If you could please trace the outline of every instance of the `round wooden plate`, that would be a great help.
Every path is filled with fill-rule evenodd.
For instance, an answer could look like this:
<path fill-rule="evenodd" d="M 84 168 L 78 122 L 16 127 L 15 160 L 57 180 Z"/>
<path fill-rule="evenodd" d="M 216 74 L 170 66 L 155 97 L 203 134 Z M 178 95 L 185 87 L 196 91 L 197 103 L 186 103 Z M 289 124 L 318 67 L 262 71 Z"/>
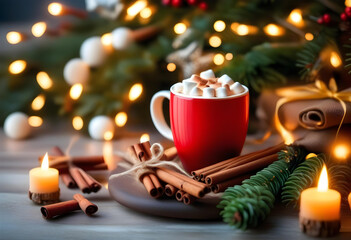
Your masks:
<path fill-rule="evenodd" d="M 220 219 L 219 210 L 216 206 L 220 201 L 221 194 L 207 194 L 204 198 L 197 200 L 193 205 L 186 205 L 173 198 L 169 198 L 155 199 L 149 196 L 143 185 L 130 174 L 122 176 L 108 181 L 108 189 L 112 198 L 121 204 L 136 211 L 151 215 L 181 219 L 202 220 L 215 220 Z M 113 174 L 125 171 L 121 166 L 111 172 Z"/>

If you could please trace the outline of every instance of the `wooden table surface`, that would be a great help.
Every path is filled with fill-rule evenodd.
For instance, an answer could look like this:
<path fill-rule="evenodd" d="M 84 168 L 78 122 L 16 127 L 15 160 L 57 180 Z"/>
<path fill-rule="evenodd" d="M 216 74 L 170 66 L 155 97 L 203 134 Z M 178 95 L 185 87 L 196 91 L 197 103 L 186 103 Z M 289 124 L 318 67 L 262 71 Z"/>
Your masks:
<path fill-rule="evenodd" d="M 71 127 L 55 128 L 36 130 L 34 136 L 28 140 L 18 141 L 11 140 L 4 136 L 3 130 L 0 131 L 0 239 L 8 240 L 13 239 L 43 239 L 47 240 L 60 239 L 145 239 L 280 239 L 288 238 L 301 239 L 313 239 L 300 232 L 298 225 L 298 211 L 277 204 L 268 218 L 258 229 L 245 231 L 235 230 L 220 221 L 200 221 L 178 220 L 144 215 L 133 211 L 122 206 L 109 197 L 108 189 L 103 188 L 99 193 L 86 195 L 88 199 L 95 203 L 99 206 L 99 211 L 94 217 L 88 217 L 80 212 L 75 212 L 71 214 L 48 221 L 42 218 L 39 206 L 32 203 L 28 198 L 28 171 L 32 168 L 38 166 L 37 157 L 48 151 L 54 144 L 66 149 L 72 140 L 76 140 L 69 153 L 73 155 L 97 155 L 123 149 L 127 146 L 137 141 L 141 132 L 135 132 L 135 134 L 125 133 L 123 137 L 108 143 L 93 140 L 83 135 L 77 135 L 68 129 Z M 331 239 L 351 239 L 351 212 L 347 210 L 343 214 L 341 234 Z M 60 182 L 61 194 L 61 200 L 69 200 L 77 190 L 69 190 Z M 244 151 L 246 152 L 265 147 L 262 145 L 254 145 L 246 144 Z M 95 177 L 106 182 L 106 173 L 96 173 Z M 151 135 L 151 142 L 163 140 L 157 133 Z M 109 162 L 109 166 L 116 165 L 117 159 L 113 160 Z"/>

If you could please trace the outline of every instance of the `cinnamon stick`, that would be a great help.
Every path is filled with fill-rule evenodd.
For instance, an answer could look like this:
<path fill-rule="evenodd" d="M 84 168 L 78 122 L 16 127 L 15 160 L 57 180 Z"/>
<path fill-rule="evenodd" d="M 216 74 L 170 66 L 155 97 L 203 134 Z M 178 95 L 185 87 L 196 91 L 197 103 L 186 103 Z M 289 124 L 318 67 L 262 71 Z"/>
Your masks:
<path fill-rule="evenodd" d="M 91 191 L 91 189 L 89 185 L 85 180 L 81 174 L 79 168 L 75 167 L 71 167 L 70 169 L 69 167 L 69 171 L 71 175 L 77 184 L 80 189 L 83 193 L 90 193 Z"/>
<path fill-rule="evenodd" d="M 183 197 L 185 193 L 184 191 L 180 190 L 178 190 L 175 195 L 177 201 L 181 201 L 179 202 L 183 201 Z"/>
<path fill-rule="evenodd" d="M 52 204 L 41 207 L 40 212 L 41 210 L 42 216 L 46 219 L 50 219 L 54 217 L 66 214 L 73 211 L 81 209 L 77 201 L 75 200 L 71 200 L 69 201 L 68 201 Z"/>
<path fill-rule="evenodd" d="M 199 198 L 203 197 L 205 193 L 205 189 L 194 184 L 179 178 L 159 168 L 156 169 L 156 174 L 158 178 L 167 183 L 172 185 L 177 188 L 186 192 L 194 196 Z"/>
<path fill-rule="evenodd" d="M 82 194 L 76 194 L 72 197 L 78 202 L 80 208 L 86 215 L 90 216 L 98 211 L 98 206 L 92 203 L 81 195 Z"/>
<path fill-rule="evenodd" d="M 94 192 L 98 192 L 101 188 L 101 184 L 98 182 L 92 177 L 83 170 L 82 169 L 78 169 L 81 175 L 85 181 L 89 186 L 90 190 Z"/>
<path fill-rule="evenodd" d="M 90 165 L 94 165 L 98 164 L 105 163 L 104 158 L 103 156 L 77 156 L 71 157 L 63 155 L 58 156 L 54 156 L 50 155 L 49 158 L 50 166 L 52 167 L 65 163 L 71 163 L 75 165 L 81 165 L 79 166 Z M 43 159 L 43 156 L 40 156 L 39 159 L 40 163 Z"/>
<path fill-rule="evenodd" d="M 216 171 L 218 171 L 218 167 L 223 168 L 227 166 L 229 166 L 239 160 L 243 160 L 244 159 L 248 162 L 266 156 L 276 153 L 283 149 L 286 145 L 284 143 L 280 143 L 280 144 L 261 150 L 251 153 L 245 155 L 239 156 L 225 160 L 209 166 L 190 172 L 194 176 L 200 176 L 200 174 L 202 174 L 207 171 L 208 175 L 209 174 L 216 172 L 212 169 L 217 168 Z M 208 171 L 212 171 L 214 172 L 208 172 Z"/>
<path fill-rule="evenodd" d="M 277 160 L 278 156 L 276 152 L 275 154 L 270 155 L 241 165 L 212 174 L 206 177 L 206 181 L 205 179 L 206 184 L 211 185 L 226 181 L 227 180 L 255 170 L 261 169 L 267 166 Z"/>
<path fill-rule="evenodd" d="M 170 197 L 174 196 L 177 191 L 178 191 L 177 188 L 176 188 L 173 186 L 169 184 L 166 184 L 165 187 L 165 192 L 166 196 Z"/>
<path fill-rule="evenodd" d="M 193 196 L 187 193 L 186 192 L 183 196 L 183 202 L 185 205 L 189 205 L 196 201 L 197 199 Z"/>
<path fill-rule="evenodd" d="M 73 165 L 80 168 L 86 171 L 93 171 L 104 170 L 108 170 L 108 167 L 106 163 L 100 163 L 102 164 L 90 165 Z M 61 172 L 63 173 L 68 171 L 69 165 L 66 163 L 62 163 L 64 164 L 60 164 L 55 166 L 52 166 Z M 50 167 L 52 167 L 51 164 Z"/>
<path fill-rule="evenodd" d="M 153 184 L 151 179 L 148 175 L 144 175 L 142 178 L 142 182 L 150 196 L 155 197 L 158 195 L 158 192 L 156 188 Z"/>
<path fill-rule="evenodd" d="M 164 151 L 164 155 L 163 155 L 162 159 L 165 160 L 169 161 L 174 159 L 177 155 L 177 149 L 174 147 L 170 147 L 172 148 L 169 148 Z"/>
<path fill-rule="evenodd" d="M 164 188 L 159 181 L 155 174 L 149 174 L 149 176 L 152 182 L 156 188 L 159 196 L 162 196 L 164 192 Z"/>
<path fill-rule="evenodd" d="M 245 174 L 228 180 L 211 186 L 211 190 L 215 193 L 223 192 L 224 191 L 229 187 L 231 187 L 235 185 L 239 184 L 244 180 L 250 178 L 250 176 L 253 174 Z"/>

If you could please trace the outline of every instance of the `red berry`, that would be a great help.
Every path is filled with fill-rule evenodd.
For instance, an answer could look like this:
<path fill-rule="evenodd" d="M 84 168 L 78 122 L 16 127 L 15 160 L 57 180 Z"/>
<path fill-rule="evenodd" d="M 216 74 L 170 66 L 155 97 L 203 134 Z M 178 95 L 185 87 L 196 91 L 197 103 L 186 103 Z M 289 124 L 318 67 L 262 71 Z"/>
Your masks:
<path fill-rule="evenodd" d="M 171 5 L 171 0 L 162 0 L 162 4 L 165 5 Z"/>
<path fill-rule="evenodd" d="M 349 17 L 351 17 L 351 7 L 346 7 L 345 10 L 346 15 Z"/>
<path fill-rule="evenodd" d="M 188 4 L 191 5 L 196 5 L 198 2 L 198 0 L 187 0 Z"/>
<path fill-rule="evenodd" d="M 330 23 L 331 19 L 331 18 L 329 14 L 324 14 L 323 17 L 323 22 L 327 24 Z"/>
<path fill-rule="evenodd" d="M 323 18 L 321 17 L 320 18 L 319 17 L 317 21 L 319 24 L 323 24 L 324 22 Z"/>
<path fill-rule="evenodd" d="M 198 7 L 203 10 L 207 10 L 208 8 L 208 4 L 206 2 L 202 2 L 198 4 Z"/>
<path fill-rule="evenodd" d="M 341 20 L 343 21 L 347 21 L 348 17 L 347 17 L 346 13 L 342 13 L 340 16 Z"/>
<path fill-rule="evenodd" d="M 172 6 L 175 7 L 181 7 L 182 5 L 182 0 L 172 0 Z"/>

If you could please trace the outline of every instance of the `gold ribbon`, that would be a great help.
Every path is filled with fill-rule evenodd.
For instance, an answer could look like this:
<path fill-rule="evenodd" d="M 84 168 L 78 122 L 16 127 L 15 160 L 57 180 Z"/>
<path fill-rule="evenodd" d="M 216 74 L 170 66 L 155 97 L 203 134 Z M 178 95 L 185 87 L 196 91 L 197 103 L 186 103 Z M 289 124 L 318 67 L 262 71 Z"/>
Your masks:
<path fill-rule="evenodd" d="M 331 98 L 339 101 L 342 107 L 343 111 L 343 116 L 337 130 L 335 139 L 337 137 L 346 115 L 347 110 L 345 102 L 351 102 L 351 90 L 338 92 L 337 85 L 334 78 L 331 78 L 329 82 L 329 87 L 327 87 L 325 83 L 319 80 L 316 80 L 315 84 L 310 84 L 303 86 L 290 87 L 276 90 L 277 95 L 281 97 L 278 101 L 276 105 L 275 112 L 275 122 L 278 129 L 284 137 L 292 137 L 290 133 L 284 128 L 279 119 L 278 115 L 278 111 L 281 106 L 286 103 L 301 100 L 307 100 L 320 99 Z M 293 143 L 291 141 L 287 144 Z"/>

